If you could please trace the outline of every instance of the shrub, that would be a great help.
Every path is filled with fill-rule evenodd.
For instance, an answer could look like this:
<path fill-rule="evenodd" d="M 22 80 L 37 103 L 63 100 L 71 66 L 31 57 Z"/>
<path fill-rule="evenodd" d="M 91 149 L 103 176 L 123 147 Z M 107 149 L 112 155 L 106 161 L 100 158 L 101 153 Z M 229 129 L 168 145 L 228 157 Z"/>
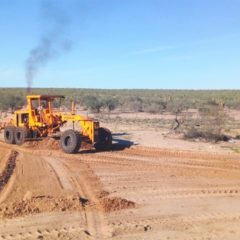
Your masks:
<path fill-rule="evenodd" d="M 227 115 L 223 112 L 223 109 L 216 105 L 212 105 L 207 107 L 199 109 L 200 115 L 200 119 L 196 120 L 199 122 L 198 123 L 197 125 L 195 121 L 193 126 L 188 126 L 188 128 L 184 134 L 185 138 L 191 138 L 189 139 L 198 138 L 202 138 L 209 141 L 224 141 L 228 140 L 228 138 L 224 133 L 225 126 L 228 119 Z"/>
<path fill-rule="evenodd" d="M 94 112 L 95 112 L 99 113 L 101 108 L 104 106 L 104 102 L 100 99 L 94 96 L 90 95 L 89 96 L 85 96 L 82 101 L 83 104 L 88 108 Z"/>
<path fill-rule="evenodd" d="M 135 97 L 128 97 L 124 99 L 122 99 L 122 104 L 121 102 L 122 108 L 123 112 L 124 111 L 128 110 L 136 112 L 142 112 L 143 110 L 143 99 L 137 96 Z"/>
<path fill-rule="evenodd" d="M 11 111 L 13 111 L 18 108 L 20 108 L 24 105 L 25 101 L 25 99 L 19 96 L 16 96 L 12 94 L 6 94 L 1 97 L 0 108 L 3 110 L 8 110 L 10 107 Z"/>
<path fill-rule="evenodd" d="M 116 98 L 108 98 L 104 100 L 103 101 L 103 105 L 107 108 L 109 112 L 112 111 L 118 107 L 119 103 L 118 99 Z"/>

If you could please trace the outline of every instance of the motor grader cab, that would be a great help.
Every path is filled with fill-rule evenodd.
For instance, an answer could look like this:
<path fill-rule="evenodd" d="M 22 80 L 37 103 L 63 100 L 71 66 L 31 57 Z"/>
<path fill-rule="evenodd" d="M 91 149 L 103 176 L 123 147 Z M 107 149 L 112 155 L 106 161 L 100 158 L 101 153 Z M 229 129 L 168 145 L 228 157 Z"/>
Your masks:
<path fill-rule="evenodd" d="M 57 118 L 56 114 L 54 114 L 52 105 L 54 100 L 59 98 L 60 99 L 65 98 L 62 96 L 57 96 L 37 95 L 30 95 L 32 96 L 27 96 L 27 108 L 26 110 L 22 110 L 16 111 L 14 113 L 13 125 L 16 127 L 25 127 L 29 128 L 33 131 L 36 131 L 36 134 L 40 136 L 40 137 L 45 136 L 51 133 L 58 131 L 60 126 L 63 123 Z"/>
<path fill-rule="evenodd" d="M 31 95 L 27 97 L 27 105 L 26 109 L 15 111 L 14 116 L 4 127 L 4 134 L 5 142 L 11 144 L 16 144 L 20 145 L 29 140 L 35 140 L 50 137 L 59 138 L 62 150 L 67 153 L 76 153 L 80 149 L 82 140 L 86 140 L 94 146 L 98 150 L 110 150 L 112 143 L 112 137 L 111 133 L 108 129 L 100 127 L 98 121 L 83 115 L 77 115 L 75 112 L 75 105 L 72 103 L 72 111 L 69 113 L 64 113 L 53 108 L 56 101 L 60 102 L 65 97 L 61 95 Z M 71 123 L 71 128 L 62 132 L 61 129 L 66 123 Z M 75 130 L 76 124 L 79 124 L 79 130 Z"/>

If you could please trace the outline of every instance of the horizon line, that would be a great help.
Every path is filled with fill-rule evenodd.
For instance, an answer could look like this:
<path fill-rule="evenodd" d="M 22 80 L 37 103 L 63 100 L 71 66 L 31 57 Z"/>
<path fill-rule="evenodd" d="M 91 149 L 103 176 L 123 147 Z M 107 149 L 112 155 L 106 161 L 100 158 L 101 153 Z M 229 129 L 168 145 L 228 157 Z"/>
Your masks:
<path fill-rule="evenodd" d="M 94 88 L 88 87 L 90 88 L 82 87 L 73 88 L 75 87 L 53 87 L 55 88 L 49 87 L 32 87 L 31 90 L 44 89 L 50 89 L 65 90 L 63 89 L 70 90 L 93 90 L 145 90 L 150 91 L 154 90 L 171 91 L 240 91 L 240 87 L 239 89 L 233 88 Z M 27 92 L 28 88 L 26 87 L 21 87 L 17 86 L 15 87 L 11 86 L 7 87 L 1 87 L 0 85 L 0 89 L 25 89 Z"/>

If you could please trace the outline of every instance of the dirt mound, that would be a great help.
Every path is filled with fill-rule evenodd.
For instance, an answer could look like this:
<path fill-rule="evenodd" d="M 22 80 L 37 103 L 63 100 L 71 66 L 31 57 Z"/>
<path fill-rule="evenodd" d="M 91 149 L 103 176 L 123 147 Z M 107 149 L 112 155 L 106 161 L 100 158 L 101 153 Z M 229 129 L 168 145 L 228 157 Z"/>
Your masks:
<path fill-rule="evenodd" d="M 78 211 L 83 210 L 83 209 L 79 196 L 75 196 L 61 197 L 56 198 L 52 196 L 37 196 L 33 197 L 29 197 L 25 198 L 21 201 L 14 202 L 9 204 L 5 204 L 1 206 L 0 211 L 0 217 L 3 218 L 11 218 L 15 217 L 22 216 L 44 212 L 61 211 Z"/>
<path fill-rule="evenodd" d="M 98 195 L 99 198 L 103 198 L 109 196 L 110 193 L 107 191 L 104 190 L 100 191 L 100 193 Z"/>
<path fill-rule="evenodd" d="M 13 173 L 14 170 L 16 165 L 16 158 L 18 154 L 18 152 L 14 151 L 12 151 L 7 161 L 7 164 L 4 170 L 0 176 L 0 192 L 8 182 Z"/>
<path fill-rule="evenodd" d="M 131 201 L 117 197 L 112 197 L 114 198 L 104 198 L 100 201 L 103 208 L 105 212 L 117 211 L 123 209 L 133 208 L 135 207 L 135 203 Z"/>
<path fill-rule="evenodd" d="M 60 148 L 60 140 L 58 139 L 50 138 L 49 137 L 39 140 L 34 140 L 28 141 L 23 144 L 24 147 L 34 149 L 42 149 L 55 150 L 59 150 Z M 81 149 L 87 150 L 92 148 L 92 145 L 87 142 L 83 141 L 81 144 Z"/>
<path fill-rule="evenodd" d="M 27 148 L 40 149 L 46 149 L 57 150 L 61 147 L 59 145 L 59 141 L 58 139 L 50 138 L 45 138 L 41 140 L 29 141 L 26 142 L 22 145 Z"/>

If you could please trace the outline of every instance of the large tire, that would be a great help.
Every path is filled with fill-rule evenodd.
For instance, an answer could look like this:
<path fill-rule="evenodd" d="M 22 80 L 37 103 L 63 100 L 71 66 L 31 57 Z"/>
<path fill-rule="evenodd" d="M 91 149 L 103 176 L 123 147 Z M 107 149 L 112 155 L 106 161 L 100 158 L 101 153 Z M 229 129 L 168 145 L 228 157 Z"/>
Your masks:
<path fill-rule="evenodd" d="M 16 127 L 15 134 L 15 141 L 17 145 L 22 145 L 29 136 L 29 130 L 27 128 L 23 127 L 18 127 L 17 129 Z"/>
<path fill-rule="evenodd" d="M 81 137 L 79 133 L 80 132 L 75 131 L 70 129 L 71 130 L 66 130 L 62 135 L 60 139 L 60 143 L 62 150 L 66 153 L 70 154 L 77 153 L 79 150 L 81 146 Z"/>
<path fill-rule="evenodd" d="M 15 144 L 15 127 L 11 126 L 7 126 L 9 127 L 5 127 L 4 132 L 4 139 L 6 143 L 11 144 Z"/>
<path fill-rule="evenodd" d="M 112 146 L 112 135 L 109 129 L 103 128 L 99 128 L 98 131 L 98 140 L 95 144 L 94 146 L 97 151 L 102 151 L 111 150 Z"/>

